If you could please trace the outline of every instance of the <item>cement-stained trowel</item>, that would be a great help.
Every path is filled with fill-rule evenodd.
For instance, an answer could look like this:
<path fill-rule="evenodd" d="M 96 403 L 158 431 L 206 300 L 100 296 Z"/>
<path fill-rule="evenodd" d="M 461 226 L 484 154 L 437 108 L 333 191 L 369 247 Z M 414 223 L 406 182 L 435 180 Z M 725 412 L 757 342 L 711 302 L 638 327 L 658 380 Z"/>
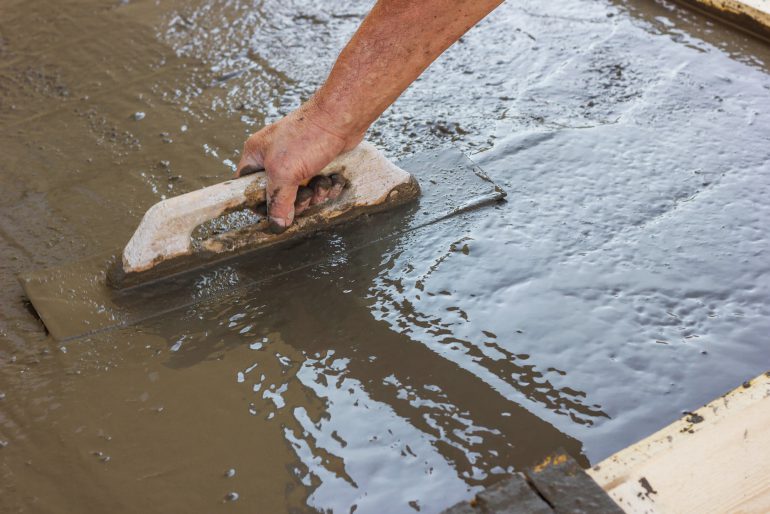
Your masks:
<path fill-rule="evenodd" d="M 268 232 L 266 220 L 240 229 L 214 235 L 201 241 L 193 240 L 193 231 L 206 222 L 231 212 L 255 207 L 265 203 L 266 175 L 260 172 L 224 182 L 159 202 L 148 210 L 108 277 L 111 286 L 118 288 L 129 287 L 220 260 L 242 252 L 264 247 L 326 228 L 361 215 L 394 207 L 414 200 L 421 194 L 418 182 L 412 175 L 392 163 L 371 144 L 365 142 L 341 155 L 318 173 L 326 176 L 337 174 L 343 176 L 346 182 L 345 189 L 337 200 L 313 208 L 280 235 Z"/>
<path fill-rule="evenodd" d="M 370 143 L 362 143 L 354 149 L 341 155 L 321 171 L 322 175 L 342 175 L 346 186 L 336 199 L 311 207 L 282 234 L 271 234 L 263 217 L 238 228 L 222 231 L 200 230 L 206 225 L 238 211 L 249 211 L 265 202 L 266 175 L 261 171 L 164 200 L 150 207 L 124 249 L 58 268 L 21 274 L 19 278 L 32 305 L 50 333 L 56 340 L 67 340 L 135 323 L 164 314 L 307 265 L 324 257 L 324 252 L 311 245 L 299 252 L 285 249 L 290 243 L 358 218 L 372 226 L 357 244 L 366 245 L 372 241 L 390 238 L 447 217 L 503 198 L 505 194 L 462 153 L 454 149 L 418 154 L 395 165 Z M 281 256 L 254 264 L 253 253 L 267 248 Z M 367 215 L 409 204 L 416 206 L 392 211 L 399 214 L 385 217 Z M 418 180 L 429 185 L 422 197 Z"/>

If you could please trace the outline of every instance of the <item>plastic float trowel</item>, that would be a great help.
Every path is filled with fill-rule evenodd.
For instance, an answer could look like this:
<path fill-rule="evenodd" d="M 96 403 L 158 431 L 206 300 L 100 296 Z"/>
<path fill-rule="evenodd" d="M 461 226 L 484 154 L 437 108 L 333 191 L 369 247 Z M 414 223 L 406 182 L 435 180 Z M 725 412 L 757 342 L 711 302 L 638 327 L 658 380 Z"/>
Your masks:
<path fill-rule="evenodd" d="M 369 143 L 362 143 L 354 149 L 341 155 L 320 172 L 324 175 L 341 174 L 346 180 L 345 188 L 336 199 L 310 208 L 282 234 L 269 233 L 266 219 L 255 216 L 248 225 L 223 232 L 201 229 L 238 211 L 250 211 L 265 202 L 265 173 L 259 172 L 177 196 L 155 204 L 146 213 L 125 248 L 58 268 L 21 274 L 19 278 L 30 302 L 52 336 L 58 340 L 69 340 L 151 319 L 324 260 L 328 255 L 328 248 L 310 236 L 355 219 L 368 225 L 348 235 L 348 251 L 387 239 L 503 198 L 506 194 L 459 151 L 452 149 L 421 153 L 394 164 Z M 365 216 L 393 208 L 390 216 Z"/>

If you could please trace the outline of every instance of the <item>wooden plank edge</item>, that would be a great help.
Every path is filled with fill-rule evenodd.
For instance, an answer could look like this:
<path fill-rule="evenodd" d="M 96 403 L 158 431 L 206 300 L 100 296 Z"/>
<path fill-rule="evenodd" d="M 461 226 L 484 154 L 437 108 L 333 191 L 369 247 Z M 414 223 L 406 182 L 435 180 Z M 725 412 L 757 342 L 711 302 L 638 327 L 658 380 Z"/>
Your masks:
<path fill-rule="evenodd" d="M 770 512 L 770 371 L 737 388 L 637 443 L 622 450 L 588 470 L 588 474 L 628 513 L 680 512 Z"/>
<path fill-rule="evenodd" d="M 770 44 L 770 0 L 674 0 L 678 3 L 716 20 L 760 39 Z"/>

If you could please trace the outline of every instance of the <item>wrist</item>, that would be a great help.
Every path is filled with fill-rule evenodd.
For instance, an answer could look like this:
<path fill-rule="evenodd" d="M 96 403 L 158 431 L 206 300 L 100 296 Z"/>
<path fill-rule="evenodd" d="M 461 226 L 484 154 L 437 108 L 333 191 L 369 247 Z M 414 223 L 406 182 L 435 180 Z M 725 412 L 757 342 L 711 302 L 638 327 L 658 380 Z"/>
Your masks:
<path fill-rule="evenodd" d="M 340 102 L 336 102 L 328 96 L 322 87 L 306 103 L 311 121 L 342 140 L 347 148 L 351 148 L 360 142 L 364 134 L 368 129 L 371 122 L 365 119 L 354 109 Z"/>

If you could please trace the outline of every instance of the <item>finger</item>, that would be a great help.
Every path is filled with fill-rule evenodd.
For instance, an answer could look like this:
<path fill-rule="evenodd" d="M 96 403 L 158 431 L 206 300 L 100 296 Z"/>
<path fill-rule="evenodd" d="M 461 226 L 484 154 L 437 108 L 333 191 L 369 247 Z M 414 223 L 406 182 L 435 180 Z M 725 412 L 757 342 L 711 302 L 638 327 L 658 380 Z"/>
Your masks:
<path fill-rule="evenodd" d="M 330 191 L 332 186 L 331 178 L 319 175 L 313 178 L 308 185 L 313 191 L 313 196 L 311 200 L 311 205 L 315 205 L 323 202 L 327 200 Z"/>
<path fill-rule="evenodd" d="M 328 197 L 329 200 L 333 200 L 337 198 L 341 194 L 347 183 L 347 180 L 340 174 L 331 174 L 330 177 L 332 184 L 332 186 L 329 192 Z"/>
<path fill-rule="evenodd" d="M 261 167 L 253 165 L 245 165 L 237 169 L 236 176 L 241 177 L 256 173 L 260 171 L 264 171 L 265 170 Z"/>
<path fill-rule="evenodd" d="M 293 221 L 295 213 L 294 205 L 296 200 L 298 185 L 276 182 L 268 180 L 267 189 L 267 198 L 269 225 L 270 231 L 276 234 L 282 233 L 290 226 Z"/>
<path fill-rule="evenodd" d="M 295 202 L 295 216 L 298 216 L 310 206 L 313 195 L 313 190 L 309 187 L 302 186 L 298 188 L 297 196 Z"/>
<path fill-rule="evenodd" d="M 245 142 L 241 158 L 237 167 L 236 168 L 236 176 L 239 177 L 255 173 L 264 170 L 262 159 L 259 150 L 258 152 L 252 136 Z"/>

